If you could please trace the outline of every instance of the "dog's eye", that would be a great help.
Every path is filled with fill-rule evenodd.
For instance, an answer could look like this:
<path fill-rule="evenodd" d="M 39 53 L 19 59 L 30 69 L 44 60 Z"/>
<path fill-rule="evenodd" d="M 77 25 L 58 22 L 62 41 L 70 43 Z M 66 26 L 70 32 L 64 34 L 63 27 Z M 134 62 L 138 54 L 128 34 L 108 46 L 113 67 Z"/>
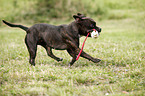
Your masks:
<path fill-rule="evenodd" d="M 91 23 L 90 27 L 94 27 L 93 23 L 92 25 Z"/>

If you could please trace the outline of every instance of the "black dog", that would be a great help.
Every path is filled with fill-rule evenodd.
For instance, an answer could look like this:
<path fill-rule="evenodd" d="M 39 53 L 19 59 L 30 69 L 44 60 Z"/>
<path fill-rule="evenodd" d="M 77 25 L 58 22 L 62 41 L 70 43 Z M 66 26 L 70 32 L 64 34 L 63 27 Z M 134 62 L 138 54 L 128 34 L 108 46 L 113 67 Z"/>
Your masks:
<path fill-rule="evenodd" d="M 70 63 L 69 62 L 70 66 L 76 61 L 76 57 L 78 54 L 80 50 L 79 45 L 79 37 L 80 35 L 87 36 L 88 32 L 92 32 L 94 28 L 95 29 L 99 32 L 101 32 L 101 28 L 100 28 L 96 26 L 96 22 L 94 20 L 79 13 L 78 14 L 73 16 L 73 18 L 76 20 L 68 25 L 64 25 L 56 26 L 42 23 L 40 24 L 36 24 L 29 28 L 21 25 L 12 24 L 7 22 L 3 20 L 3 22 L 7 25 L 11 27 L 18 27 L 26 31 L 27 35 L 26 33 L 25 42 L 27 47 L 30 55 L 30 59 L 29 62 L 30 64 L 35 66 L 35 60 L 37 48 L 37 45 L 39 45 L 43 46 L 46 50 L 48 55 L 52 58 L 58 61 L 62 61 L 64 59 L 56 57 L 52 52 L 52 49 L 61 50 L 67 50 L 67 51 L 72 57 L 72 59 Z M 91 56 L 84 52 L 82 52 L 81 55 L 81 57 L 83 57 L 96 63 L 100 62 L 102 60 L 95 58 L 91 57 Z M 90 35 L 89 37 L 91 37 Z"/>

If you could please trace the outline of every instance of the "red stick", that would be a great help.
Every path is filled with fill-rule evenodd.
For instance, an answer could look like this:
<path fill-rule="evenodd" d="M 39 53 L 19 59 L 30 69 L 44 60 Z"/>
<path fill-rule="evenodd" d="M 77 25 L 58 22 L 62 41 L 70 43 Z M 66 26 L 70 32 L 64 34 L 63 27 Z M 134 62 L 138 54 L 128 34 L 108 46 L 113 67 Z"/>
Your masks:
<path fill-rule="evenodd" d="M 86 40 L 90 33 L 91 32 L 89 32 L 86 37 L 84 41 L 81 49 L 76 59 L 77 60 L 78 60 L 83 50 L 84 45 Z"/>

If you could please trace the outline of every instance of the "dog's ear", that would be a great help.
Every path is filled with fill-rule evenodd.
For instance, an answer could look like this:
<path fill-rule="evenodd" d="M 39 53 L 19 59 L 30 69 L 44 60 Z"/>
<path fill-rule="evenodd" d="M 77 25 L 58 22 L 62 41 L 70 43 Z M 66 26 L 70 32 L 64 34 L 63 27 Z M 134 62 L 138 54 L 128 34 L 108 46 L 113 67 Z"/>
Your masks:
<path fill-rule="evenodd" d="M 78 22 L 82 20 L 83 19 L 79 16 L 75 15 L 73 15 L 73 18 Z"/>
<path fill-rule="evenodd" d="M 80 18 L 86 17 L 86 16 L 80 13 L 77 13 L 77 16 L 82 17 Z"/>
<path fill-rule="evenodd" d="M 78 16 L 83 15 L 81 13 L 77 13 Z"/>

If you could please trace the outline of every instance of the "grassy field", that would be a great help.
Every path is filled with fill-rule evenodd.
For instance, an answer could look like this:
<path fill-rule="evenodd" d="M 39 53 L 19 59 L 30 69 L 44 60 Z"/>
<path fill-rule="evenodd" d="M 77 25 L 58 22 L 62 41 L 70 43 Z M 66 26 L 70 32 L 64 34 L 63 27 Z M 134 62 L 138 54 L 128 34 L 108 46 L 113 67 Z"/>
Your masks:
<path fill-rule="evenodd" d="M 47 56 L 45 51 L 42 47 L 38 47 L 36 62 L 37 63 L 35 67 L 31 66 L 28 62 L 29 56 L 26 47 L 24 43 L 25 32 L 19 29 L 15 29 L 4 26 L 0 28 L 0 95 L 39 95 L 62 96 L 76 96 L 80 95 L 91 96 L 109 95 L 118 96 L 122 96 L 127 95 L 132 96 L 136 95 L 141 96 L 145 95 L 145 34 L 144 27 L 141 22 L 137 22 L 133 19 L 124 19 L 122 20 L 110 20 L 99 22 L 97 24 L 103 28 L 103 30 L 100 37 L 97 39 L 88 38 L 84 50 L 90 54 L 95 57 L 101 58 L 103 62 L 96 64 L 91 62 L 82 58 L 81 58 L 74 64 L 72 68 L 68 68 L 68 64 L 70 60 L 70 56 L 68 55 L 66 51 L 53 51 L 57 56 L 65 58 L 62 62 L 57 62 Z M 85 37 L 81 38 L 81 42 L 83 42 L 84 38 Z"/>
<path fill-rule="evenodd" d="M 123 7 L 124 9 L 118 9 L 118 7 L 121 8 L 121 4 L 120 6 L 116 6 L 117 9 L 109 11 L 109 19 L 105 19 L 99 22 L 95 16 L 91 17 L 97 21 L 97 25 L 101 27 L 103 31 L 98 39 L 88 38 L 85 45 L 84 50 L 91 55 L 98 58 L 102 59 L 101 63 L 96 64 L 81 57 L 72 67 L 73 68 L 68 68 L 68 64 L 71 58 L 66 51 L 53 50 L 54 54 L 59 57 L 63 58 L 63 62 L 57 62 L 46 55 L 45 49 L 39 46 L 37 52 L 36 63 L 36 67 L 32 66 L 28 63 L 29 55 L 26 47 L 24 43 L 24 39 L 26 33 L 20 29 L 12 28 L 6 26 L 1 23 L 0 30 L 0 96 L 26 96 L 37 96 L 37 95 L 41 96 L 45 95 L 52 96 L 102 96 L 106 95 L 113 96 L 145 96 L 145 22 L 145 11 L 139 7 L 138 9 L 130 9 Z M 53 19 L 54 20 L 49 23 L 57 25 L 64 23 L 68 24 L 70 21 L 57 20 Z M 81 45 L 84 39 L 83 36 L 81 39 Z M 122 6 L 126 3 L 121 2 Z M 112 1 L 111 5 L 112 3 L 117 4 Z M 138 1 L 144 1 L 140 0 Z"/>

